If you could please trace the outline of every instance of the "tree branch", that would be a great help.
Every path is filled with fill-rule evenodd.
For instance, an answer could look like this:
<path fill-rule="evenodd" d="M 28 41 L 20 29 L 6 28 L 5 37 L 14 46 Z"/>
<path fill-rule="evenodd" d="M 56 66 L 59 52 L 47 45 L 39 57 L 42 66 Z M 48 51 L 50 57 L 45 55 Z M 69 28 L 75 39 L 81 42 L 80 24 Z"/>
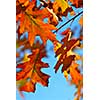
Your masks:
<path fill-rule="evenodd" d="M 64 26 L 69 23 L 69 22 L 73 20 L 83 13 L 83 11 L 82 11 L 75 16 L 66 22 L 62 25 L 55 31 L 52 33 L 55 33 L 59 30 Z"/>

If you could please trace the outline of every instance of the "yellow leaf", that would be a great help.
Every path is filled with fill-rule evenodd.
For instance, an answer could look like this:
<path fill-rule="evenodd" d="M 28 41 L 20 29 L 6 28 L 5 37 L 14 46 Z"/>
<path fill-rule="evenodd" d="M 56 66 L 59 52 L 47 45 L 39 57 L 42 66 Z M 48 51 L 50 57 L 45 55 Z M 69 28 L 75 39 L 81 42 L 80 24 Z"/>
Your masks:
<path fill-rule="evenodd" d="M 62 11 L 62 13 L 66 11 L 65 10 L 69 7 L 70 7 L 68 3 L 68 1 L 62 0 L 55 0 L 53 7 L 56 13 L 56 10 L 57 12 L 59 7 L 60 7 Z"/>

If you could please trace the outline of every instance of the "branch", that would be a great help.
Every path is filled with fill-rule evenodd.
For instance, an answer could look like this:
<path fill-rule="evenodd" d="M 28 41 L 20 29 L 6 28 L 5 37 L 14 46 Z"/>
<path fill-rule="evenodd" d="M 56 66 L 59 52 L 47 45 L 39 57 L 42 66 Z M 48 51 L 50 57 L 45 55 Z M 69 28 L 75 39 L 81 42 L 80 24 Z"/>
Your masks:
<path fill-rule="evenodd" d="M 66 22 L 62 25 L 55 31 L 52 33 L 55 33 L 59 30 L 64 26 L 69 23 L 69 22 L 73 20 L 83 13 L 83 11 L 82 11 L 75 16 Z"/>

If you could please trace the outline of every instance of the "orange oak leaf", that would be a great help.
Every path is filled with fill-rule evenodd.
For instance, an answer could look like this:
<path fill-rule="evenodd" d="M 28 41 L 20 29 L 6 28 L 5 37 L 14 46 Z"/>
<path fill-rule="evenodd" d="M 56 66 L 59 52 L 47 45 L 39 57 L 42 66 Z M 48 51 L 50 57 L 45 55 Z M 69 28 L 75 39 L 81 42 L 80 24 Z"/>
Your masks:
<path fill-rule="evenodd" d="M 66 33 L 66 37 L 62 39 L 63 44 L 61 45 L 63 46 L 59 46 L 61 47 L 57 49 L 55 53 L 56 53 L 56 57 L 59 56 L 59 58 L 54 68 L 55 70 L 55 72 L 57 72 L 61 64 L 63 64 L 62 71 L 63 73 L 65 69 L 66 70 L 71 64 L 73 60 L 74 61 L 77 57 L 78 58 L 80 57 L 75 53 L 72 51 L 75 47 L 79 45 L 79 43 L 80 43 L 78 39 L 70 39 L 71 35 L 71 32 L 67 31 L 64 31 L 68 33 Z"/>
<path fill-rule="evenodd" d="M 32 7 L 29 6 L 26 10 L 21 13 L 17 15 L 16 20 L 18 21 L 19 19 L 20 23 L 19 28 L 19 33 L 22 34 L 27 31 L 28 33 L 28 40 L 31 46 L 33 45 L 34 41 L 36 36 L 39 35 L 41 38 L 44 44 L 46 44 L 46 42 L 48 39 L 52 41 L 52 42 L 56 41 L 56 37 L 54 33 L 52 33 L 52 30 L 54 30 L 58 29 L 51 24 L 45 23 L 43 21 L 44 17 L 45 18 L 50 15 L 50 14 L 47 9 L 44 8 L 44 9 L 37 11 L 32 11 Z M 46 12 L 45 14 L 43 13 Z"/>
<path fill-rule="evenodd" d="M 28 61 L 17 65 L 17 68 L 21 68 L 22 69 L 21 71 L 16 73 L 16 78 L 17 82 L 19 80 L 27 80 L 27 82 L 25 82 L 25 84 L 19 87 L 19 90 L 22 91 L 31 92 L 35 92 L 35 87 L 36 83 L 39 83 L 43 85 L 44 86 L 48 86 L 48 80 L 50 76 L 42 72 L 41 71 L 42 68 L 48 68 L 48 64 L 41 61 L 42 58 L 46 56 L 46 52 L 43 48 L 43 46 L 39 46 L 40 45 L 39 44 L 35 45 L 38 46 L 38 47 L 33 48 L 35 49 L 31 52 L 33 53 L 27 57 L 31 60 L 28 60 Z M 39 48 L 38 48 L 39 47 L 41 47 Z"/>

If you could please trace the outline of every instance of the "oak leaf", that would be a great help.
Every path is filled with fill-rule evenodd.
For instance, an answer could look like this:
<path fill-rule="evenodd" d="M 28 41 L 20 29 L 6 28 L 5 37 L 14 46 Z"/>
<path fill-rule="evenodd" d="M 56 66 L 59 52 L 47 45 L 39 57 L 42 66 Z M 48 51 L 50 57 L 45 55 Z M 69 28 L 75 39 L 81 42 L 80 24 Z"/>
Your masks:
<path fill-rule="evenodd" d="M 80 43 L 78 39 L 70 39 L 72 33 L 67 30 L 66 33 L 67 31 L 66 36 L 66 37 L 62 39 L 61 43 L 62 42 L 63 43 L 61 47 L 60 45 L 60 48 L 57 49 L 55 53 L 56 53 L 56 57 L 59 56 L 59 58 L 54 68 L 55 70 L 55 72 L 57 72 L 61 64 L 63 64 L 62 71 L 63 73 L 64 71 L 65 70 L 71 65 L 72 61 L 77 60 L 75 59 L 79 59 L 79 55 L 78 55 L 75 53 L 73 51 L 74 48 L 80 44 L 78 43 Z"/>
<path fill-rule="evenodd" d="M 44 44 L 46 44 L 46 42 L 48 39 L 52 41 L 52 42 L 56 41 L 56 37 L 54 33 L 51 31 L 54 30 L 58 29 L 51 24 L 45 23 L 42 21 L 45 17 L 49 16 L 44 14 L 43 15 L 43 11 L 47 12 L 47 11 L 45 8 L 42 12 L 42 10 L 34 12 L 36 11 L 33 11 L 33 13 L 35 17 L 35 18 L 30 14 L 32 13 L 28 13 L 29 11 L 18 14 L 16 20 L 19 20 L 20 21 L 20 25 L 19 28 L 20 26 L 19 33 L 22 34 L 27 31 L 28 33 L 28 40 L 31 46 L 33 45 L 34 41 L 36 36 L 39 35 L 41 38 Z"/>
<path fill-rule="evenodd" d="M 42 68 L 48 68 L 48 64 L 41 61 L 42 57 L 45 57 L 46 56 L 46 52 L 43 48 L 43 47 L 40 46 L 40 48 L 35 47 L 37 48 L 33 50 L 31 55 L 30 55 L 27 57 L 31 60 L 28 60 L 28 61 L 17 65 L 17 68 L 21 68 L 22 70 L 19 72 L 17 72 L 16 77 L 17 82 L 19 80 L 27 80 L 27 81 L 24 85 L 19 87 L 19 90 L 22 91 L 31 92 L 35 92 L 35 87 L 36 83 L 39 83 L 43 85 L 44 86 L 48 86 L 48 80 L 50 76 L 42 72 L 41 71 Z"/>

